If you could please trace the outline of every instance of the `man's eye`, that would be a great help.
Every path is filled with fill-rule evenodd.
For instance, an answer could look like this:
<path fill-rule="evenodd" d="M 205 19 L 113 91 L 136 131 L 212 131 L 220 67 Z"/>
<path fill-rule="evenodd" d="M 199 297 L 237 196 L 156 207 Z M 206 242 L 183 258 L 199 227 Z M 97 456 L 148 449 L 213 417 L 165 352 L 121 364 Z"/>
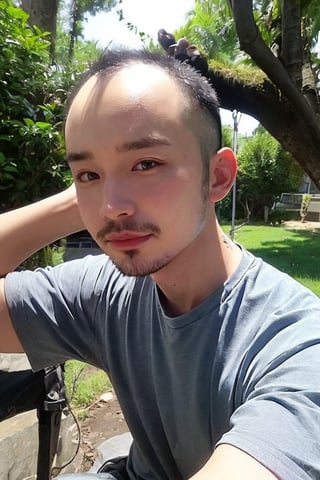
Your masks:
<path fill-rule="evenodd" d="M 144 171 L 152 169 L 158 166 L 160 163 L 154 160 L 150 159 L 146 160 L 143 160 L 138 163 L 134 166 L 133 170 Z"/>
<path fill-rule="evenodd" d="M 77 180 L 83 183 L 87 183 L 97 179 L 99 178 L 99 175 L 94 172 L 82 172 L 77 175 Z"/>

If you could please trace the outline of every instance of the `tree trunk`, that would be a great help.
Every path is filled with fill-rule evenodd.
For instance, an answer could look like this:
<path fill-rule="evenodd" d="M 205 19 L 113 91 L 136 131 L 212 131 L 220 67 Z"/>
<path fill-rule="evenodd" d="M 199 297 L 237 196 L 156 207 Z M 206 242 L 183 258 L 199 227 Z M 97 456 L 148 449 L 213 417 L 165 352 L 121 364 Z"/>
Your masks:
<path fill-rule="evenodd" d="M 291 79 L 300 91 L 301 90 L 302 84 L 302 50 L 301 27 L 301 9 L 300 0 L 281 0 L 281 14 L 282 20 L 281 24 L 282 30 L 282 42 L 281 57 L 287 71 Z"/>
<path fill-rule="evenodd" d="M 77 35 L 77 31 L 78 23 L 80 19 L 80 8 L 78 0 L 72 0 L 70 10 L 70 20 L 71 18 L 70 25 L 69 41 L 68 56 L 68 60 L 69 66 L 72 61 L 73 57 L 75 44 Z"/>
<path fill-rule="evenodd" d="M 308 40 L 307 32 L 307 28 L 305 24 L 305 19 L 302 19 L 302 29 L 301 31 L 303 48 L 302 61 L 302 92 L 306 100 L 310 105 L 313 110 L 318 114 L 320 109 L 319 101 L 319 97 L 317 93 L 316 82 L 317 84 L 316 74 L 313 68 L 312 64 L 311 53 L 311 46 Z"/>
<path fill-rule="evenodd" d="M 59 0 L 21 0 L 21 7 L 29 14 L 29 18 L 28 22 L 31 27 L 35 25 L 43 31 L 50 32 L 51 36 L 51 42 L 50 53 L 52 58 L 54 58 L 55 49 L 56 31 L 57 18 L 58 6 Z"/>

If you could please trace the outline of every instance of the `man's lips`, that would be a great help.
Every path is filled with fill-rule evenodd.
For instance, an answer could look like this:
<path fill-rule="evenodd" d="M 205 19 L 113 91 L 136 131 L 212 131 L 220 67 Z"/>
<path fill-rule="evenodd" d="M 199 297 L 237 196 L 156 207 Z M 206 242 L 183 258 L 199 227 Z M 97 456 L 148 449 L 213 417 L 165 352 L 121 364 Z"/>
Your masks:
<path fill-rule="evenodd" d="M 112 233 L 107 235 L 104 240 L 106 243 L 118 249 L 129 249 L 136 248 L 144 243 L 152 237 L 154 233 L 147 233 L 123 232 L 118 233 Z"/>

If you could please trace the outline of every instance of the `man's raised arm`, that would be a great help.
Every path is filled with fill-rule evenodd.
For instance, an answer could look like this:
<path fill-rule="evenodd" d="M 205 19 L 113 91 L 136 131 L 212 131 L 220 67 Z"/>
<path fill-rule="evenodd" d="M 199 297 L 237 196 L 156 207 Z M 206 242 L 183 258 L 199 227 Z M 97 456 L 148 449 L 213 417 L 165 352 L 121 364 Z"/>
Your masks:
<path fill-rule="evenodd" d="M 59 239 L 83 229 L 83 224 L 79 214 L 74 186 L 71 186 L 65 191 L 25 207 L 15 210 L 0 215 L 0 277 L 4 277 L 8 273 L 13 270 L 24 260 L 43 247 Z M 0 278 L 0 352 L 7 353 L 21 352 L 22 348 L 13 328 L 11 322 L 5 298 L 4 278 Z"/>
<path fill-rule="evenodd" d="M 15 269 L 19 264 L 31 255 L 43 247 L 59 239 L 83 229 L 83 225 L 78 210 L 74 185 L 62 192 L 30 205 L 0 215 L 0 277 Z"/>

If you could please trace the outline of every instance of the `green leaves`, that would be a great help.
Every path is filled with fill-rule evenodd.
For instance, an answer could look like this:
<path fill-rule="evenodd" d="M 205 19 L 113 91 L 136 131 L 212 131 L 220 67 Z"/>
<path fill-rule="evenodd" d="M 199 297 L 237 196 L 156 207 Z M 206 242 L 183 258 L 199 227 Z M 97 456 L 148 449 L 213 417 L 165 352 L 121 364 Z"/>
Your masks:
<path fill-rule="evenodd" d="M 184 36 L 191 42 L 202 48 L 209 58 L 223 63 L 230 64 L 235 60 L 239 53 L 237 38 L 233 20 L 228 6 L 228 2 L 224 0 L 196 0 L 193 10 L 188 13 L 188 20 L 185 26 L 177 32 L 177 38 Z"/>
<path fill-rule="evenodd" d="M 291 155 L 283 150 L 278 142 L 268 133 L 260 127 L 259 127 L 255 135 L 247 140 L 243 145 L 238 156 L 239 161 L 238 190 L 241 203 L 247 202 L 252 213 L 256 215 L 265 205 L 270 207 L 273 205 L 275 198 L 283 192 L 290 191 L 296 191 L 300 185 L 302 177 L 302 170 L 293 159 Z"/>
<path fill-rule="evenodd" d="M 18 8 L 4 0 L 0 2 L 0 9 L 4 10 L 5 9 L 6 9 L 8 14 L 12 19 L 21 20 L 23 24 L 26 24 L 28 17 L 27 13 L 25 13 L 22 9 Z"/>
<path fill-rule="evenodd" d="M 0 0 L 0 168 L 0 210 L 24 204 L 38 197 L 44 196 L 63 186 L 63 173 L 66 168 L 64 160 L 64 144 L 61 133 L 62 105 L 54 85 L 52 70 L 49 61 L 49 43 L 46 35 L 37 28 L 30 29 L 27 24 L 28 15 L 22 10 L 14 6 L 10 0 Z"/>

